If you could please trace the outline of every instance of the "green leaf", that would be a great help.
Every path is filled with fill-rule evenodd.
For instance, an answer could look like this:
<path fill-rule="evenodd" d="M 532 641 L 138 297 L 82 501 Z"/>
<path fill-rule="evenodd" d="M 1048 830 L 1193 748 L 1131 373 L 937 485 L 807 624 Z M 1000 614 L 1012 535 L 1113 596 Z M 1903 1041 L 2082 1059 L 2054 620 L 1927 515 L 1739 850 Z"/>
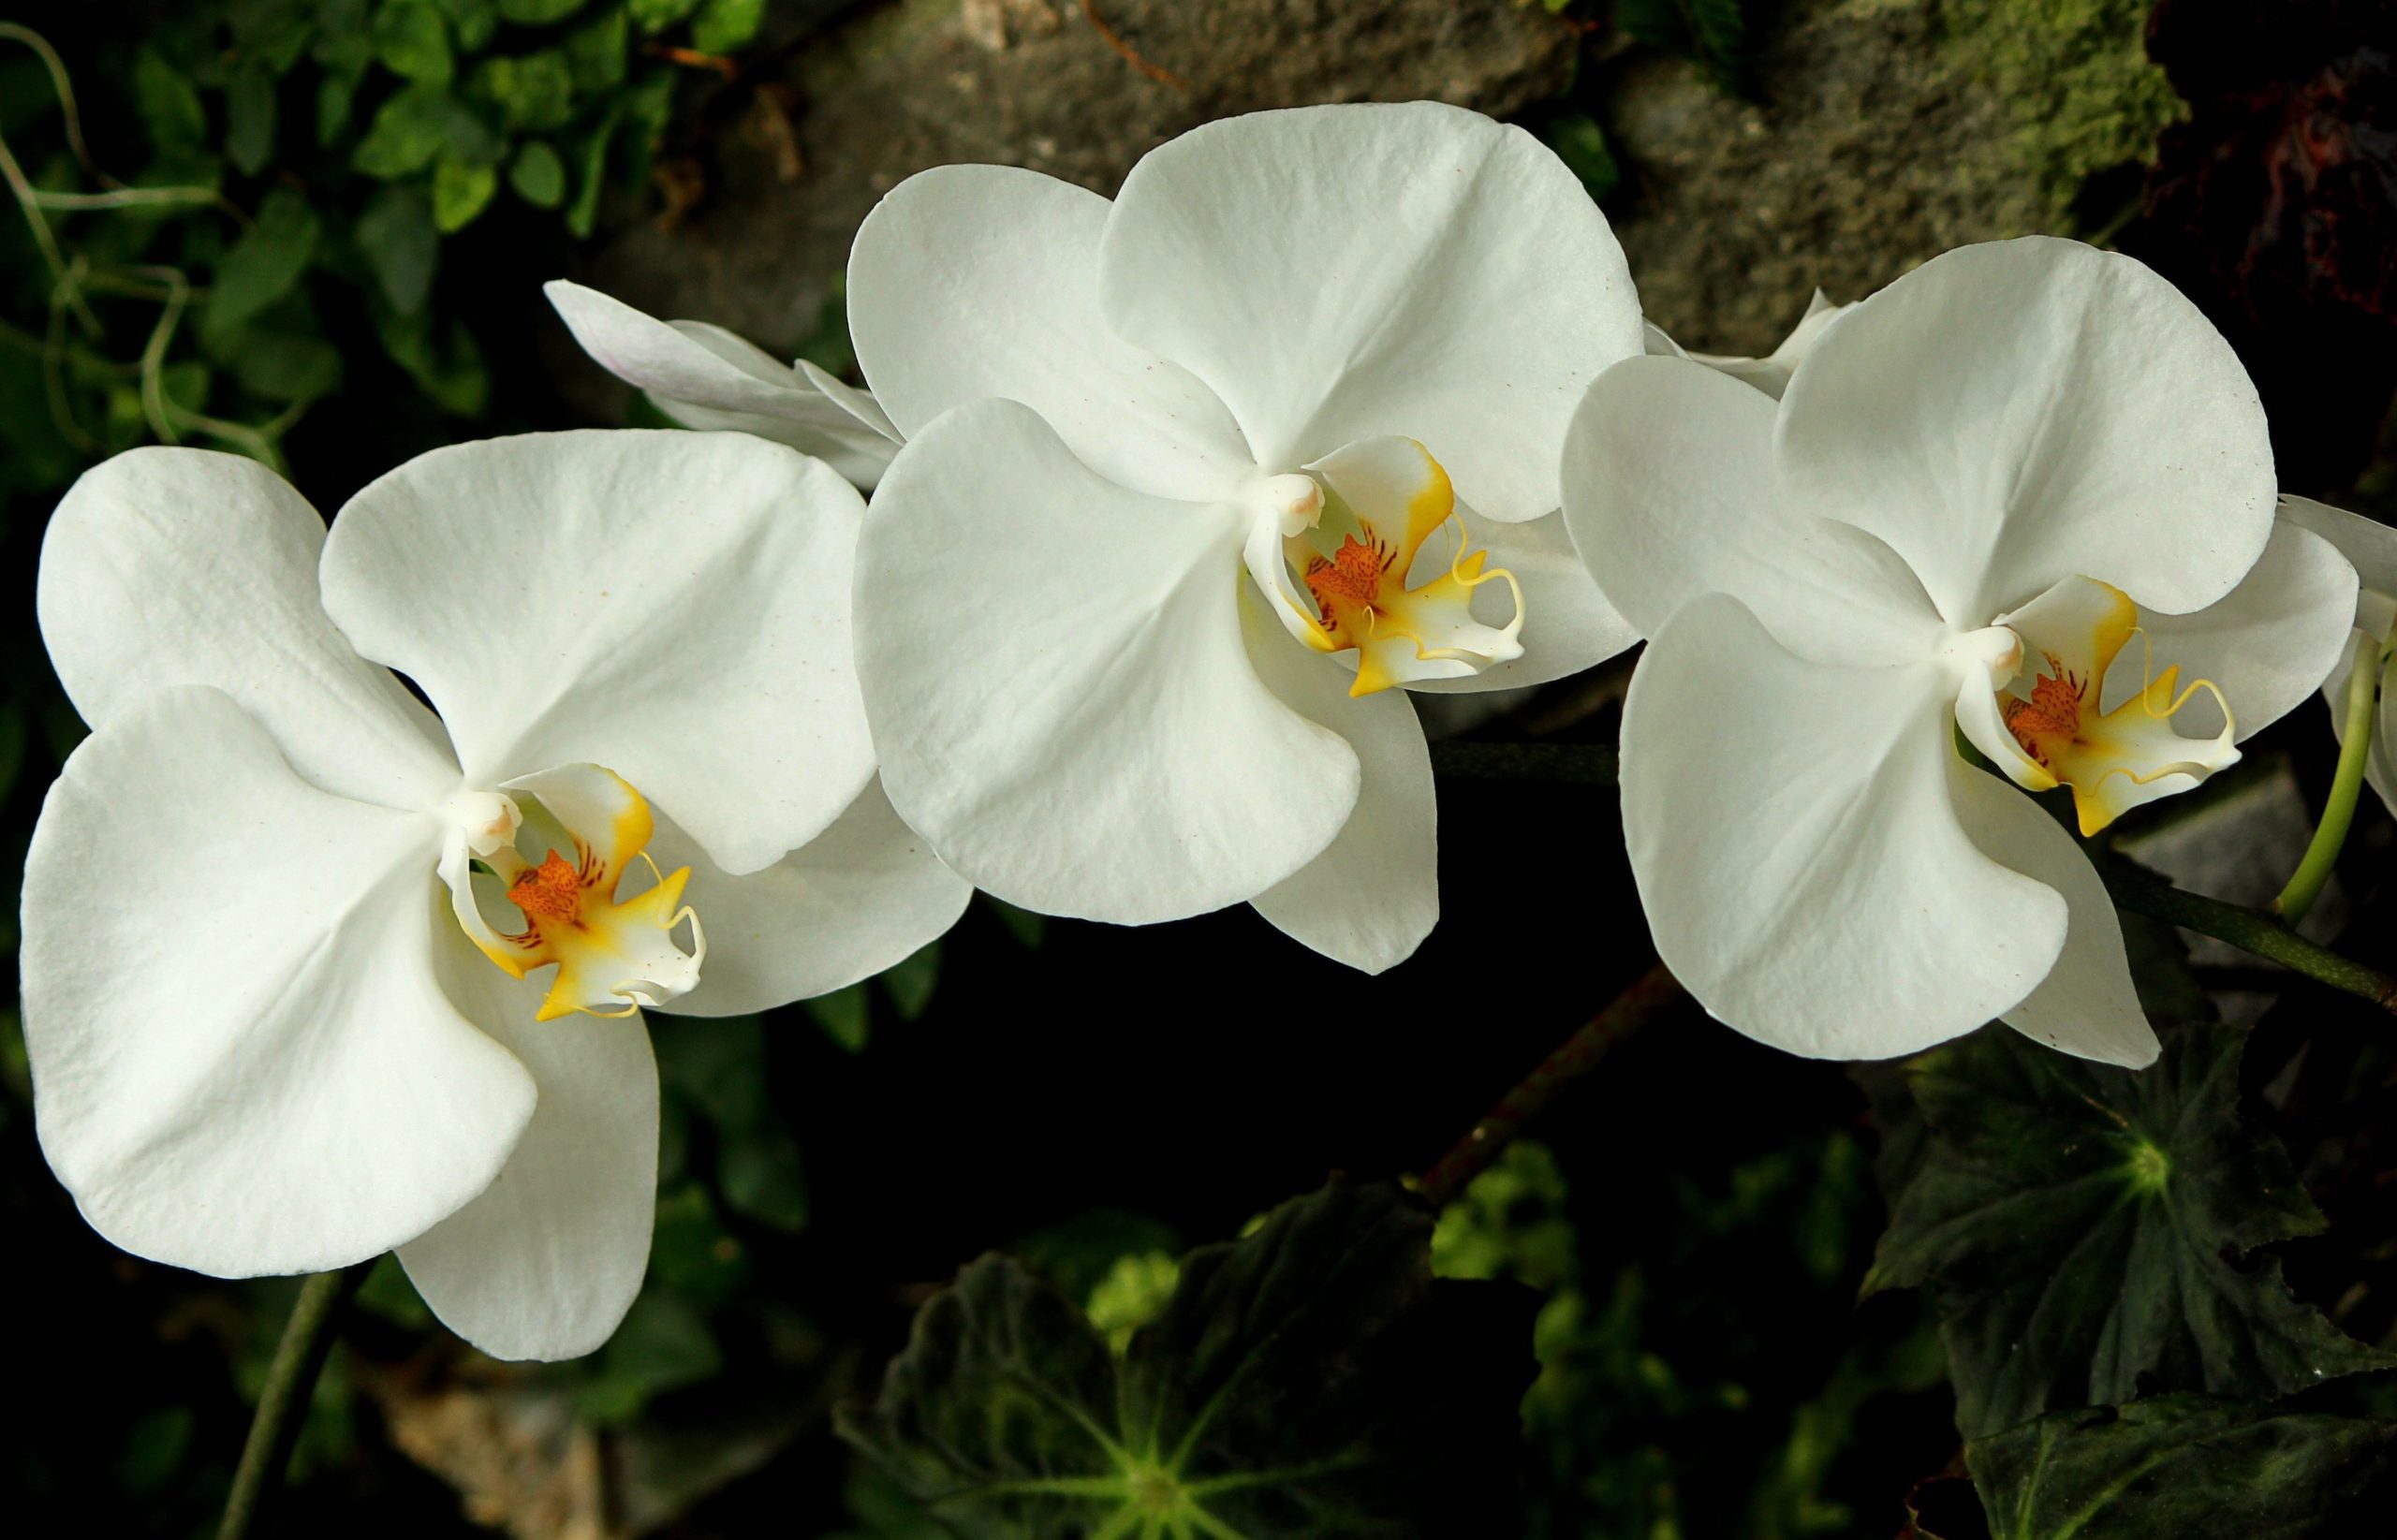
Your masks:
<path fill-rule="evenodd" d="M 318 334 L 245 327 L 219 340 L 208 339 L 209 357 L 227 370 L 245 389 L 269 400 L 287 403 L 316 400 L 339 388 L 344 363 L 339 350 Z"/>
<path fill-rule="evenodd" d="M 1702 62 L 1726 89 L 1736 88 L 1745 77 L 1747 31 L 1743 0 L 1618 0 L 1614 19 L 1619 29 L 1631 37 Z"/>
<path fill-rule="evenodd" d="M 438 330 L 428 313 L 403 314 L 395 312 L 377 316 L 377 332 L 386 351 L 435 403 L 453 415 L 469 418 L 479 416 L 488 403 L 491 380 L 472 334 L 462 322 L 453 319 Z"/>
<path fill-rule="evenodd" d="M 217 264 L 201 325 L 212 333 L 225 333 L 240 327 L 293 290 L 316 255 L 321 235 L 321 223 L 303 193 L 281 186 L 268 193 L 251 227 Z"/>
<path fill-rule="evenodd" d="M 435 227 L 443 235 L 460 230 L 480 214 L 497 190 L 498 173 L 490 166 L 467 166 L 445 157 L 438 164 L 433 183 L 433 207 Z"/>
<path fill-rule="evenodd" d="M 702 1316 L 687 1302 L 663 1290 L 648 1290 L 637 1299 L 597 1358 L 596 1380 L 581 1387 L 575 1398 L 577 1411 L 596 1423 L 617 1424 L 631 1421 L 652 1397 L 665 1390 L 707 1379 L 722 1368 L 723 1357 Z"/>
<path fill-rule="evenodd" d="M 621 7 L 611 7 L 603 13 L 568 33 L 564 45 L 578 91 L 594 94 L 617 86 L 626 78 L 630 39 L 627 15 Z"/>
<path fill-rule="evenodd" d="M 546 24 L 563 20 L 582 8 L 587 0 L 498 0 L 498 8 L 501 16 L 508 22 L 530 25 Z"/>
<path fill-rule="evenodd" d="M 555 209 L 563 202 L 566 186 L 565 168 L 556 151 L 546 141 L 536 139 L 522 143 L 509 169 L 509 184 L 522 200 L 541 209 Z"/>
<path fill-rule="evenodd" d="M 604 176 L 610 146 L 622 117 L 622 101 L 611 101 L 599 120 L 587 132 L 577 155 L 575 190 L 565 217 L 569 233 L 579 239 L 589 236 L 596 225 L 599 201 L 604 188 Z"/>
<path fill-rule="evenodd" d="M 919 1019 L 929 1006 L 939 981 L 941 956 L 940 942 L 934 940 L 884 972 L 881 977 L 903 1023 Z"/>
<path fill-rule="evenodd" d="M 1935 1283 L 1963 1431 L 1979 1437 L 2051 1410 L 2125 1401 L 2162 1389 L 2272 1397 L 2393 1361 L 2347 1337 L 2283 1285 L 2277 1260 L 2245 1254 L 2273 1241 L 2318 1231 L 2323 1225 L 2275 1139 L 2242 1122 L 2237 1090 L 2243 1032 L 2210 1024 L 2166 1026 L 2160 1063 L 2136 1073 L 2068 1057 L 2005 1028 L 1993 1028 L 1911 1062 L 1905 1070 L 1928 1134 L 1919 1167 L 1900 1196 L 1866 1282 L 1867 1290 Z"/>
<path fill-rule="evenodd" d="M 1581 181 L 1594 200 L 1604 198 L 1621 181 L 1620 168 L 1598 124 L 1585 113 L 1568 113 L 1556 118 L 1550 125 L 1548 139 L 1556 154 Z"/>
<path fill-rule="evenodd" d="M 763 20 L 765 0 L 704 0 L 691 25 L 692 47 L 710 54 L 727 54 L 746 45 L 755 37 Z"/>
<path fill-rule="evenodd" d="M 819 1027 L 847 1052 L 861 1052 L 868 1043 L 870 1020 L 869 990 L 863 982 L 803 1001 L 804 1007 Z"/>
<path fill-rule="evenodd" d="M 187 75 L 172 66 L 154 50 L 144 48 L 136 55 L 131 81 L 136 109 L 154 146 L 161 150 L 198 148 L 206 140 L 207 118 L 198 89 Z"/>
<path fill-rule="evenodd" d="M 404 88 L 383 103 L 352 157 L 352 165 L 363 174 L 392 181 L 422 170 L 442 155 L 467 164 L 495 165 L 503 144 L 474 110 L 441 85 L 419 84 Z"/>
<path fill-rule="evenodd" d="M 498 8 L 494 0 L 436 0 L 456 36 L 457 49 L 463 53 L 478 53 L 488 45 L 495 32 L 498 20 Z"/>
<path fill-rule="evenodd" d="M 412 184 L 381 188 L 368 203 L 356 224 L 356 241 L 388 301 L 395 311 L 407 315 L 423 310 L 438 260 L 438 235 L 429 197 L 423 187 Z"/>
<path fill-rule="evenodd" d="M 841 1431 L 966 1540 L 1159 1535 L 1320 1540 L 1366 1535 L 1505 1534 L 1515 1501 L 1516 1405 L 1531 1374 L 1526 1340 L 1531 1295 L 1507 1284 L 1434 1280 L 1429 1266 L 1430 1211 L 1392 1185 L 1341 1182 L 1282 1206 L 1245 1239 L 1193 1252 L 1160 1315 L 1134 1335 L 1120 1363 L 1082 1312 L 1021 1263 L 995 1254 L 977 1261 L 923 1309 L 871 1413 L 843 1415 Z"/>
<path fill-rule="evenodd" d="M 496 104 L 510 130 L 549 131 L 564 126 L 573 117 L 575 87 L 570 63 L 563 50 L 550 49 L 521 57 L 496 57 L 485 60 L 476 68 L 473 88 L 477 95 Z"/>
<path fill-rule="evenodd" d="M 431 84 L 446 84 L 453 76 L 455 64 L 443 14 L 433 0 L 382 0 L 371 26 L 376 57 L 394 73 L 411 81 Z"/>
<path fill-rule="evenodd" d="M 1992 1540 L 2185 1540 L 2198 1536 L 2237 1536 L 2248 1540 L 2343 1540 L 2374 1530 L 2373 1512 L 2388 1518 L 2397 1498 L 2397 1422 L 2278 1411 L 2262 1404 L 2175 1395 L 2123 1406 L 2057 1413 L 1967 1445 L 1965 1459 L 1989 1517 Z"/>
<path fill-rule="evenodd" d="M 627 9 L 632 20 L 644 33 L 656 34 L 686 19 L 699 7 L 701 0 L 627 0 Z"/>
<path fill-rule="evenodd" d="M 256 175 L 265 167 L 273 153 L 277 113 L 277 96 L 274 78 L 254 68 L 235 74 L 226 93 L 227 126 L 224 150 L 228 160 L 244 175 Z"/>

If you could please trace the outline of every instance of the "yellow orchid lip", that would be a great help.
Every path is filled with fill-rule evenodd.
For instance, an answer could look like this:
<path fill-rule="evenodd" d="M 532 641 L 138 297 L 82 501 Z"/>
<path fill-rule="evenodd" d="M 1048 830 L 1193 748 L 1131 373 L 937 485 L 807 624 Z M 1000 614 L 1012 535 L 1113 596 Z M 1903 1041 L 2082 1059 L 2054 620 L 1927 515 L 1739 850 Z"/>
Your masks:
<path fill-rule="evenodd" d="M 1488 550 L 1470 549 L 1449 477 L 1435 458 L 1417 440 L 1393 436 L 1349 447 L 1316 465 L 1315 481 L 1324 494 L 1304 523 L 1284 518 L 1279 557 L 1299 573 L 1304 601 L 1287 584 L 1259 579 L 1280 604 L 1291 629 L 1318 652 L 1358 653 L 1352 697 L 1425 679 L 1463 677 L 1522 654 L 1519 637 L 1524 619 L 1522 589 L 1510 570 L 1487 567 Z M 1426 541 L 1444 527 L 1456 530 L 1456 549 L 1446 573 L 1411 588 L 1405 583 Z M 1514 597 L 1514 615 L 1504 627 L 1492 627 L 1473 618 L 1473 591 L 1497 580 L 1507 583 Z"/>
<path fill-rule="evenodd" d="M 2027 692 L 2000 691 L 1998 700 L 2004 725 L 2024 758 L 2008 768 L 2015 780 L 2035 791 L 2070 785 L 2081 836 L 2092 837 L 2133 807 L 2195 785 L 2239 757 L 2230 706 L 2216 684 L 2201 678 L 2182 688 L 2177 665 L 2154 673 L 2150 650 L 2142 646 L 2143 684 L 2110 711 L 2102 710 L 2109 672 L 2134 635 L 2145 639 L 2135 603 L 2121 591 L 2093 579 L 2074 577 L 2003 621 L 2020 633 L 2037 659 Z M 2212 739 L 2184 738 L 2172 726 L 2173 718 L 2202 692 L 2219 705 L 2224 726 Z"/>
<path fill-rule="evenodd" d="M 560 767 L 515 785 L 563 829 L 572 855 L 551 844 L 537 863 L 509 843 L 477 852 L 505 901 L 522 916 L 522 929 L 504 930 L 485 920 L 469 881 L 453 880 L 453 910 L 470 939 L 500 969 L 519 979 L 544 966 L 557 968 L 536 1019 L 547 1021 L 576 1013 L 615 1018 L 666 1003 L 697 985 L 707 945 L 696 912 L 683 902 L 690 868 L 663 873 L 646 852 L 654 823 L 647 802 L 628 783 L 599 766 Z M 636 862 L 649 868 L 654 883 L 627 899 L 616 897 L 621 884 Z M 686 952 L 672 936 L 687 921 L 693 946 Z M 509 798 L 513 823 L 523 823 Z"/>

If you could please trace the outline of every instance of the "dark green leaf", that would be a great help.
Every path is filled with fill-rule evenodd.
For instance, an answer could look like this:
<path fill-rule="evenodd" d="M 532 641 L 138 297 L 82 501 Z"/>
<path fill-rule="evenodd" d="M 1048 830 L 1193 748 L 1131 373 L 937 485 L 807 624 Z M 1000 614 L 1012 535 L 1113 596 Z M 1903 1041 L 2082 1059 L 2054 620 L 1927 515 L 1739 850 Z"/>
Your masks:
<path fill-rule="evenodd" d="M 2397 1508 L 2397 1422 L 2278 1411 L 2261 1404 L 2176 1394 L 2124 1406 L 2056 1413 L 1967 1445 L 1967 1463 L 1986 1508 L 1993 1540 L 2188 1540 L 2209 1535 L 2251 1540 L 2343 1540 L 2376 1532 Z"/>
<path fill-rule="evenodd" d="M 596 225 L 599 202 L 604 187 L 604 176 L 610 143 L 622 118 L 622 102 L 610 102 L 603 115 L 586 133 L 576 157 L 576 185 L 565 217 L 569 233 L 578 238 L 589 236 Z"/>
<path fill-rule="evenodd" d="M 347 128 L 360 76 L 328 71 L 319 81 L 316 99 L 316 121 L 317 141 L 320 147 L 331 146 Z"/>
<path fill-rule="evenodd" d="M 491 380 L 472 334 L 462 322 L 453 320 L 438 330 L 428 313 L 392 313 L 377 317 L 378 335 L 387 352 L 436 403 L 453 415 L 468 418 L 478 417 L 488 403 Z"/>
<path fill-rule="evenodd" d="M 498 20 L 498 9 L 494 0 L 436 0 L 455 34 L 458 51 L 467 53 L 477 53 L 488 45 L 495 32 Z"/>
<path fill-rule="evenodd" d="M 884 972 L 881 977 L 903 1023 L 917 1020 L 929 1006 L 939 979 L 941 958 L 940 944 L 935 940 Z"/>
<path fill-rule="evenodd" d="M 566 184 L 565 168 L 555 150 L 546 141 L 535 139 L 525 142 L 517 153 L 509 170 L 510 186 L 525 202 L 543 209 L 556 209 L 564 199 Z"/>
<path fill-rule="evenodd" d="M 433 183 L 433 209 L 436 230 L 445 234 L 459 231 L 479 215 L 496 191 L 499 175 L 491 166 L 468 166 L 445 157 L 438 163 Z"/>
<path fill-rule="evenodd" d="M 631 1421 L 653 1396 L 666 1389 L 709 1378 L 722 1366 L 722 1356 L 702 1316 L 687 1302 L 663 1290 L 649 1290 L 638 1298 L 597 1359 L 596 1379 L 581 1387 L 576 1397 L 577 1410 L 593 1421 L 606 1424 Z"/>
<path fill-rule="evenodd" d="M 733 1210 L 775 1229 L 795 1232 L 804 1228 L 810 1213 L 800 1150 L 787 1129 L 774 1127 L 759 1129 L 725 1142 L 718 1154 L 718 1178 L 726 1204 Z"/>
<path fill-rule="evenodd" d="M 701 0 L 627 0 L 627 9 L 633 22 L 644 32 L 654 34 L 680 22 L 698 9 Z"/>
<path fill-rule="evenodd" d="M 1705 65 L 1726 88 L 1737 86 L 1744 75 L 1747 39 L 1743 0 L 1618 0 L 1615 14 L 1616 25 L 1630 37 L 1680 53 Z"/>
<path fill-rule="evenodd" d="M 497 57 L 485 60 L 476 68 L 473 88 L 477 95 L 496 105 L 510 130 L 549 131 L 565 125 L 574 113 L 574 79 L 566 52 L 552 49 L 520 57 Z"/>
<path fill-rule="evenodd" d="M 209 338 L 210 358 L 225 367 L 244 389 L 269 400 L 286 403 L 320 398 L 339 387 L 343 366 L 341 354 L 331 343 L 313 333 L 245 328 L 220 339 Z"/>
<path fill-rule="evenodd" d="M 1603 199 L 1620 182 L 1620 168 L 1598 124 L 1585 113 L 1567 113 L 1554 120 L 1549 127 L 1548 139 L 1560 159 L 1581 179 L 1593 199 Z"/>
<path fill-rule="evenodd" d="M 356 239 L 388 302 L 401 314 L 415 314 L 423 308 L 438 261 L 438 240 L 430 198 L 423 187 L 415 184 L 380 188 L 360 214 L 356 227 Z"/>
<path fill-rule="evenodd" d="M 711 54 L 725 54 L 746 45 L 755 37 L 763 20 L 764 0 L 704 0 L 692 22 L 692 47 Z"/>
<path fill-rule="evenodd" d="M 237 329 L 291 291 L 316 255 L 321 234 L 321 223 L 303 194 L 287 187 L 277 187 L 266 196 L 254 225 L 226 255 L 216 269 L 202 322 L 208 331 L 220 334 Z"/>
<path fill-rule="evenodd" d="M 376 56 L 390 71 L 409 80 L 429 84 L 446 84 L 454 74 L 454 60 L 443 14 L 434 0 L 383 0 L 373 21 L 373 36 Z"/>
<path fill-rule="evenodd" d="M 2136 1073 L 2073 1059 L 1997 1026 L 1911 1062 L 1905 1069 L 1930 1137 L 1878 1249 L 1867 1289 L 1935 1283 L 1963 1431 L 1979 1437 L 2050 1410 L 2127 1401 L 2159 1389 L 2273 1396 L 2391 1361 L 2346 1336 L 2285 1288 L 2277 1260 L 2246 1254 L 2270 1242 L 2319 1230 L 2322 1223 L 2274 1139 L 2242 1122 L 2237 1093 L 2243 1033 L 2210 1024 L 2166 1027 L 2161 1062 Z"/>
<path fill-rule="evenodd" d="M 136 108 L 153 144 L 160 150 L 197 148 L 205 141 L 208 122 L 198 90 L 188 76 L 169 64 L 154 50 L 145 48 L 135 56 L 132 81 Z"/>
<path fill-rule="evenodd" d="M 803 1005 L 819 1027 L 844 1049 L 852 1053 L 862 1052 L 868 1041 L 870 1019 L 869 991 L 865 984 L 861 983 L 806 1000 Z"/>
<path fill-rule="evenodd" d="M 498 0 L 499 12 L 504 19 L 519 24 L 545 24 L 563 20 L 582 8 L 587 0 Z"/>
<path fill-rule="evenodd" d="M 578 91 L 596 94 L 622 83 L 628 70 L 629 29 L 625 10 L 614 6 L 569 33 L 564 45 Z"/>
<path fill-rule="evenodd" d="M 257 175 L 271 158 L 274 146 L 277 100 L 274 78 L 259 70 L 246 70 L 235 75 L 228 85 L 226 99 L 227 120 L 225 149 L 228 159 L 245 175 Z"/>
<path fill-rule="evenodd" d="M 309 0 L 236 0 L 227 13 L 236 52 L 272 77 L 282 76 L 306 52 L 314 32 L 316 7 Z"/>
<path fill-rule="evenodd" d="M 469 165 L 495 165 L 502 146 L 498 138 L 472 109 L 441 86 L 418 83 L 396 93 L 381 106 L 352 157 L 355 168 L 365 174 L 390 181 L 423 170 L 441 155 Z"/>
<path fill-rule="evenodd" d="M 1082 1312 L 1019 1262 L 994 1255 L 978 1261 L 924 1308 L 871 1414 L 843 1419 L 846 1435 L 966 1540 L 1177 1534 L 1270 1540 L 1362 1540 L 1505 1534 L 1514 1500 L 1516 1405 L 1531 1374 L 1525 1342 L 1531 1295 L 1507 1284 L 1434 1280 L 1429 1268 L 1430 1211 L 1393 1186 L 1341 1182 L 1283 1206 L 1246 1239 L 1192 1253 L 1161 1315 L 1134 1335 L 1120 1365 Z"/>

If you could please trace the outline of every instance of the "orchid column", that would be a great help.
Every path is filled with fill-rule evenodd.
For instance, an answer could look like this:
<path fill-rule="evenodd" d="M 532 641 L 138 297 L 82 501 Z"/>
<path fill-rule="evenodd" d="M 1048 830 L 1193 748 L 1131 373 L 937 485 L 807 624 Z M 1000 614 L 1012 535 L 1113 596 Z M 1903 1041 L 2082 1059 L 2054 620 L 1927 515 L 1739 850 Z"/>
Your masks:
<path fill-rule="evenodd" d="M 1456 108 L 1414 104 L 1302 109 L 1217 122 L 1169 142 L 1135 167 L 1116 201 L 1022 169 L 950 166 L 903 183 L 860 228 L 847 279 L 853 340 L 875 397 L 907 443 L 880 483 L 859 557 L 860 669 L 892 802 L 958 871 L 1003 899 L 1037 910 L 1132 924 L 1169 920 L 1243 901 L 1316 950 L 1375 972 L 1406 958 L 1438 916 L 1434 792 L 1427 750 L 1404 690 L 1474 690 L 1533 683 L 1587 667 L 1635 639 L 1577 562 L 1557 509 L 1556 458 L 1575 400 L 1602 368 L 1642 348 L 1639 312 L 1621 250 L 1576 177 L 1531 136 Z"/>

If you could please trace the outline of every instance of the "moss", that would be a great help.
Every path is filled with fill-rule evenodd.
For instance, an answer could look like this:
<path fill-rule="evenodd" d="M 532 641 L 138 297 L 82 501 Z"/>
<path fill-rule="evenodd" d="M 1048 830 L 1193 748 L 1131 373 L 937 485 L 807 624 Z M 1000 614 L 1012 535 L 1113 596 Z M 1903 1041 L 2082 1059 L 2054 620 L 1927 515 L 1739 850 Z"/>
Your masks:
<path fill-rule="evenodd" d="M 2057 217 L 2063 217 L 2089 176 L 2119 166 L 2151 160 L 2159 130 L 2187 114 L 2185 106 L 2144 50 L 2147 0 L 1946 0 L 1943 9 L 1950 49 L 1961 65 L 1992 84 L 2007 105 L 2012 124 L 2009 151 L 2037 181 Z"/>

